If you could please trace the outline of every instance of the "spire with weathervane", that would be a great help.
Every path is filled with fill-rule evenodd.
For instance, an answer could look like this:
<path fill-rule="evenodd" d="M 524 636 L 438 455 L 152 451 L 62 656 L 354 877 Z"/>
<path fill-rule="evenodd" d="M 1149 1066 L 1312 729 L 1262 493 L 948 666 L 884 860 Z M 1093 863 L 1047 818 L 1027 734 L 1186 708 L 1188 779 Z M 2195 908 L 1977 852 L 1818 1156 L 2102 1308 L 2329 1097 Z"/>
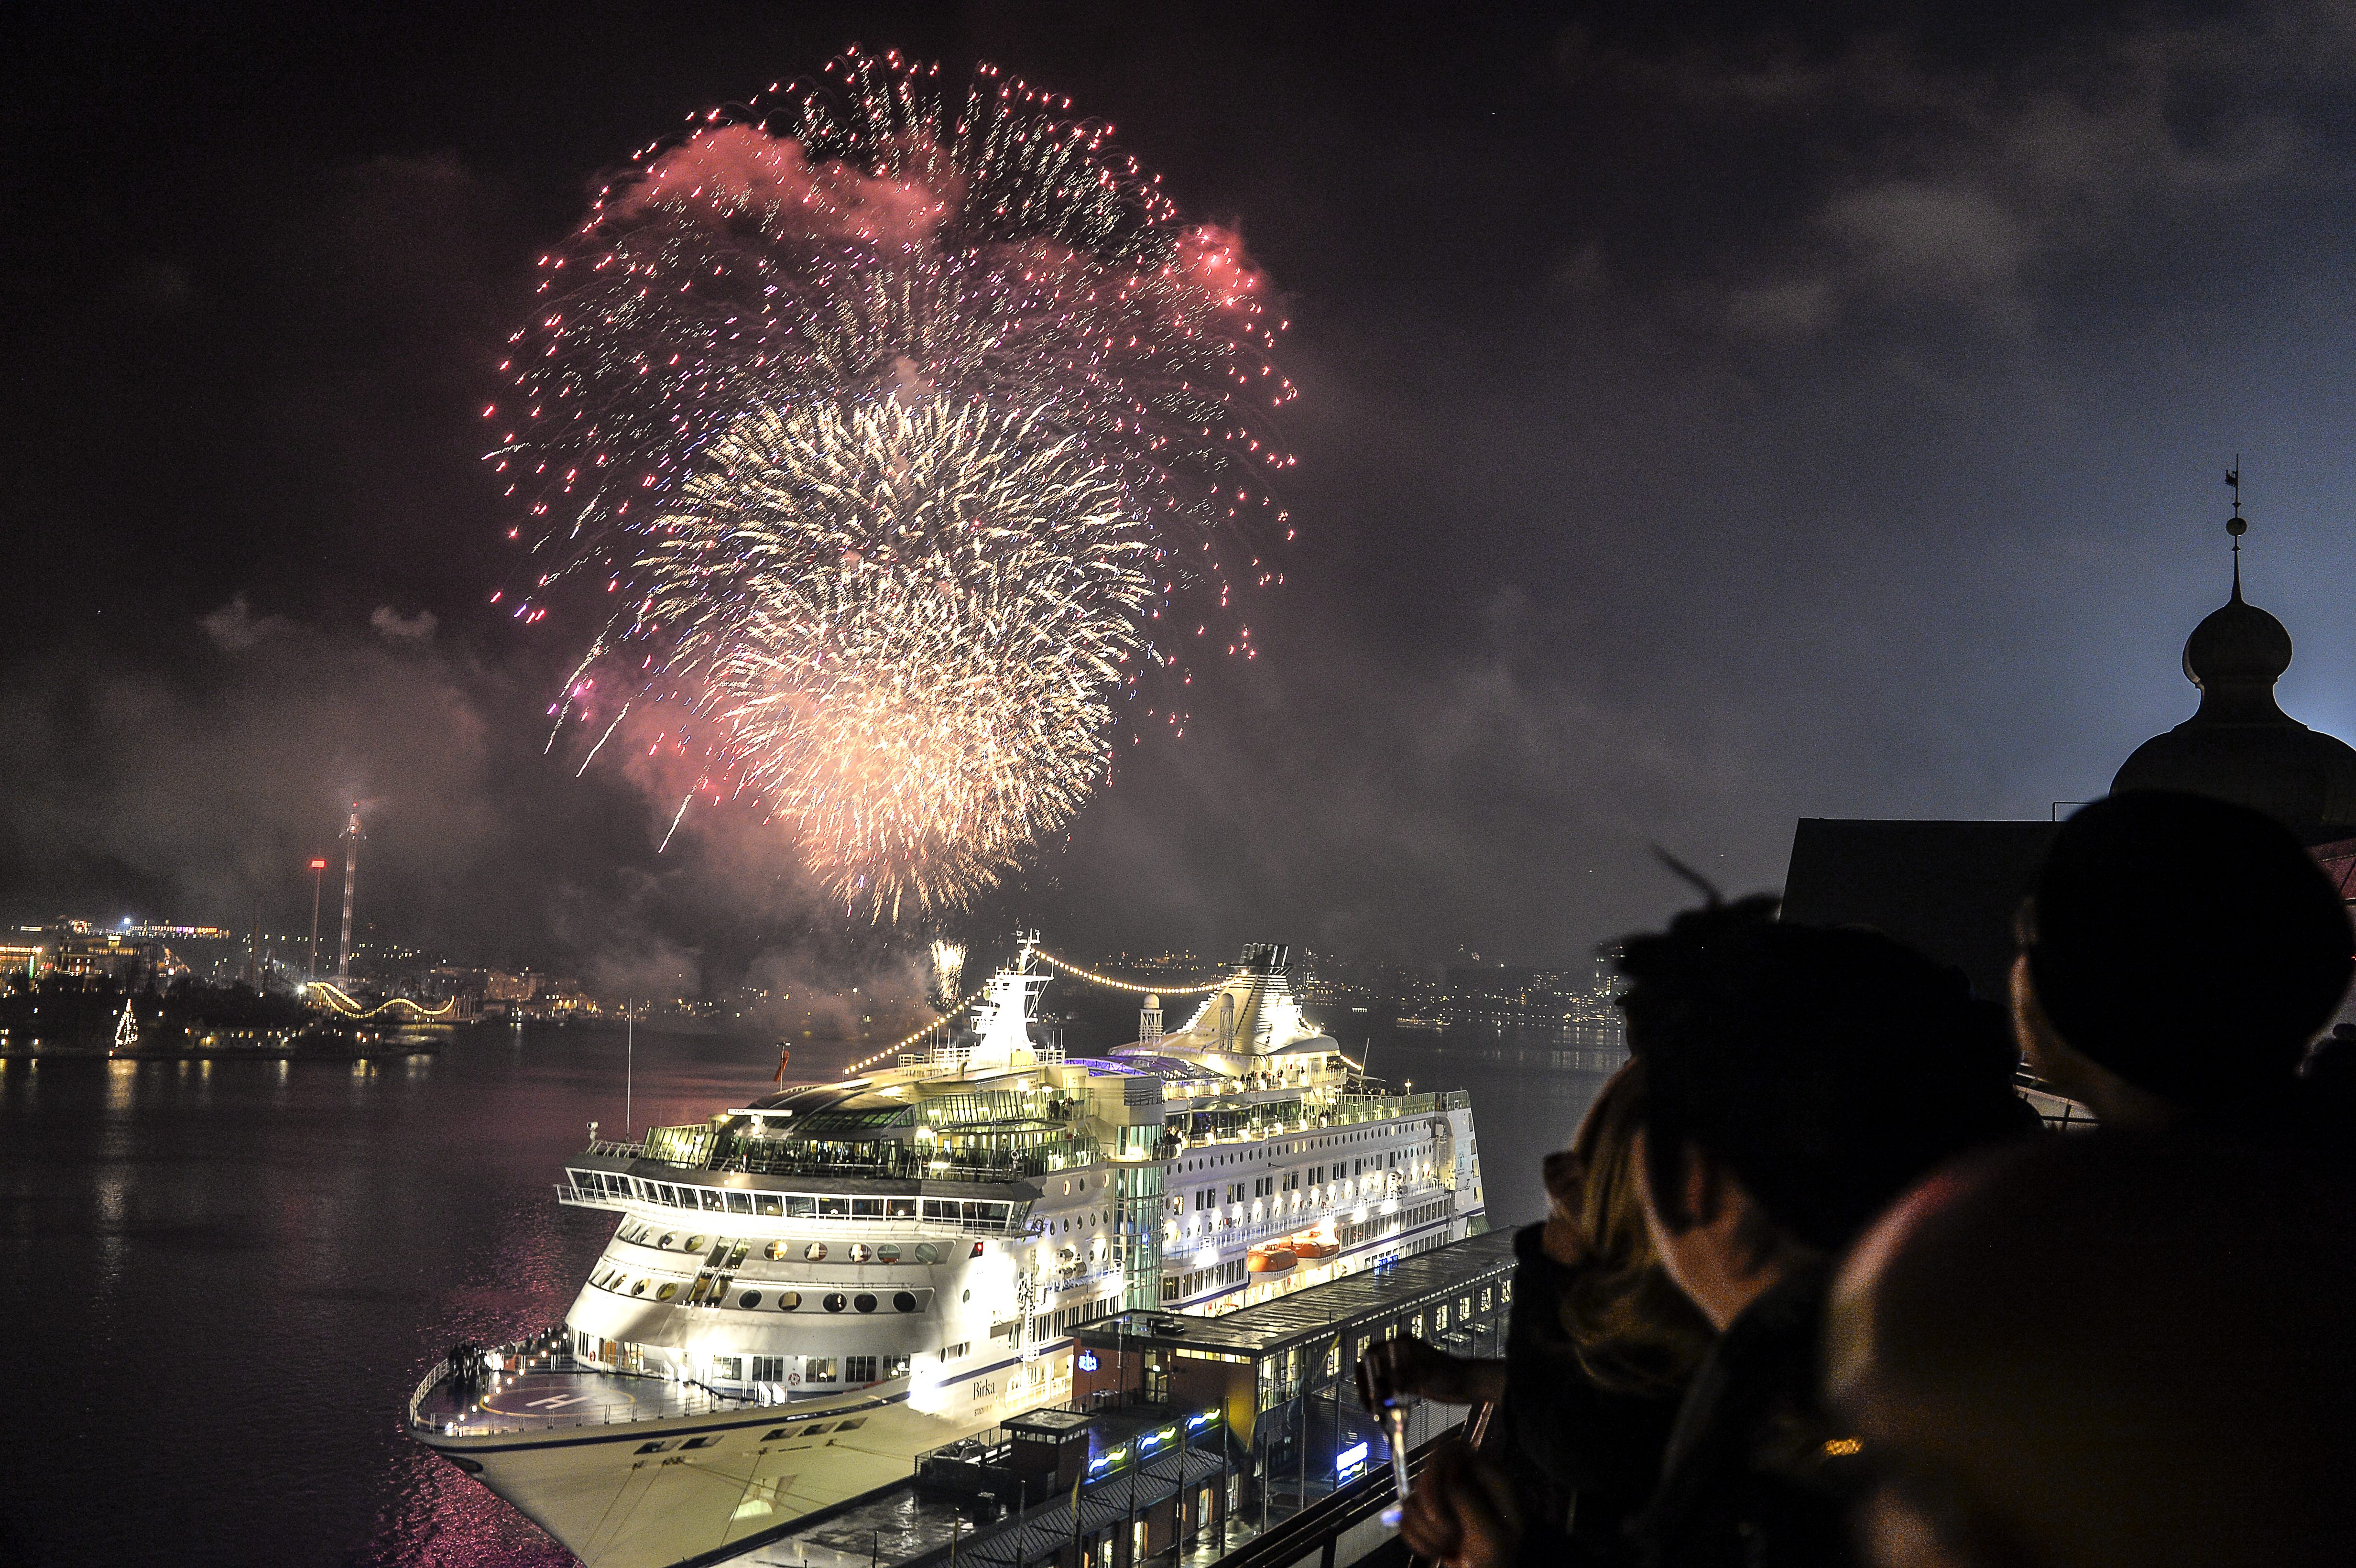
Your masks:
<path fill-rule="evenodd" d="M 2356 836 L 2356 749 L 2300 723 L 2281 709 L 2274 688 L 2293 659 L 2292 639 L 2279 619 L 2244 598 L 2240 556 L 2251 523 L 2243 514 L 2239 455 L 2224 479 L 2233 494 L 2233 509 L 2224 525 L 2232 548 L 2232 585 L 2228 602 L 2199 623 L 2183 646 L 2182 671 L 2201 693 L 2197 711 L 2176 728 L 2144 742 L 2117 771 L 2110 793 L 2139 789 L 2176 789 L 2244 804 L 2276 816 L 2311 843 Z"/>

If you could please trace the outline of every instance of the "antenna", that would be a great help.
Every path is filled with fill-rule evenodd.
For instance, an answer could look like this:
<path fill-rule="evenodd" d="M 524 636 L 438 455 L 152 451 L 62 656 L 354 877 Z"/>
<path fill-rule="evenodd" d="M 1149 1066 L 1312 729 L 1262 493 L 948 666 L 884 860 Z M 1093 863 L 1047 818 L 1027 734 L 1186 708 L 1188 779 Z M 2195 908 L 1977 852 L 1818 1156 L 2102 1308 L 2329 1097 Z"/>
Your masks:
<path fill-rule="evenodd" d="M 2233 491 L 2233 512 L 2226 523 L 2226 530 L 2233 542 L 2233 598 L 2238 603 L 2242 597 L 2239 564 L 2242 538 L 2248 530 L 2248 521 L 2241 514 L 2241 455 L 2237 452 L 2233 468 L 2225 475 L 2225 482 Z"/>
<path fill-rule="evenodd" d="M 342 918 L 338 954 L 337 978 L 339 984 L 348 984 L 358 846 L 363 837 L 360 820 L 360 801 L 352 802 L 348 826 L 343 836 L 347 847 Z"/>

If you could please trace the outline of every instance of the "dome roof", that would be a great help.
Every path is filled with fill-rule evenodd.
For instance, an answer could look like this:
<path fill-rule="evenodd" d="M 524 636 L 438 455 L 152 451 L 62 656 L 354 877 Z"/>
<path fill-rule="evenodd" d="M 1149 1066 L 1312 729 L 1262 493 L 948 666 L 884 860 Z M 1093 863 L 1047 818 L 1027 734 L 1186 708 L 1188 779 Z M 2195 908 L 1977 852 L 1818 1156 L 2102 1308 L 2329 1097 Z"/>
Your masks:
<path fill-rule="evenodd" d="M 2182 654 L 2185 675 L 2201 692 L 2199 709 L 2187 721 L 2139 746 L 2116 773 L 2110 793 L 2155 788 L 2177 789 L 2245 805 L 2274 816 L 2311 842 L 2356 836 L 2356 749 L 2297 722 L 2280 709 L 2272 687 L 2292 660 L 2292 639 L 2278 620 L 2242 597 L 2237 559 L 2232 598 L 2196 626 Z"/>
<path fill-rule="evenodd" d="M 2190 635 L 2183 651 L 2183 667 L 2188 679 L 2205 692 L 2214 687 L 2256 683 L 2269 688 L 2288 667 L 2294 653 L 2288 631 L 2270 613 L 2244 601 L 2237 565 L 2230 602 L 2202 620 Z"/>

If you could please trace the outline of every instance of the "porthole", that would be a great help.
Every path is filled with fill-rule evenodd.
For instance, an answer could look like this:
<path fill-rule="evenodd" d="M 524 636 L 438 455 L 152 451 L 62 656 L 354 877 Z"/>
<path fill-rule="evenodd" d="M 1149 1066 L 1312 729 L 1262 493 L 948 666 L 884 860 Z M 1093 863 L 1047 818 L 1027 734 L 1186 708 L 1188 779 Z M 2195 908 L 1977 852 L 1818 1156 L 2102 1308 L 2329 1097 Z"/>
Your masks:
<path fill-rule="evenodd" d="M 641 1277 L 631 1285 L 630 1294 L 634 1296 L 642 1296 L 648 1288 L 648 1281 Z"/>
<path fill-rule="evenodd" d="M 939 1262 L 939 1251 L 934 1244 L 929 1243 L 919 1243 L 915 1249 L 915 1256 L 917 1263 L 928 1264 Z"/>
<path fill-rule="evenodd" d="M 901 1260 L 901 1248 L 895 1243 L 884 1243 L 876 1247 L 876 1255 L 879 1261 L 887 1264 L 897 1264 Z"/>
<path fill-rule="evenodd" d="M 684 1246 L 684 1250 L 690 1252 L 699 1252 L 704 1249 L 706 1238 L 701 1235 L 696 1235 L 689 1238 Z"/>
<path fill-rule="evenodd" d="M 677 1293 L 678 1285 L 676 1282 L 668 1282 L 659 1286 L 657 1292 L 657 1300 L 667 1301 L 672 1299 Z"/>
<path fill-rule="evenodd" d="M 961 1294 L 961 1303 L 970 1304 L 970 1288 L 964 1290 Z"/>
<path fill-rule="evenodd" d="M 782 1241 L 772 1241 L 765 1250 L 766 1256 L 772 1261 L 782 1261 L 787 1257 L 789 1244 Z"/>
<path fill-rule="evenodd" d="M 780 1309 L 788 1312 L 798 1310 L 803 1302 L 799 1292 L 786 1291 L 778 1294 L 777 1305 Z"/>
<path fill-rule="evenodd" d="M 667 1249 L 672 1245 L 676 1238 L 675 1233 L 666 1233 L 661 1237 L 658 1246 Z"/>
<path fill-rule="evenodd" d="M 838 1292 L 827 1296 L 822 1302 L 823 1308 L 830 1313 L 840 1313 L 843 1311 L 847 1304 L 845 1296 Z"/>
<path fill-rule="evenodd" d="M 739 1300 L 739 1306 L 745 1308 L 757 1308 L 761 1304 L 763 1297 L 759 1291 L 748 1291 L 742 1294 Z"/>
<path fill-rule="evenodd" d="M 866 1244 L 854 1243 L 849 1247 L 848 1255 L 850 1260 L 855 1263 L 863 1263 L 868 1261 L 872 1255 L 870 1248 Z"/>
<path fill-rule="evenodd" d="M 804 1255 L 807 1260 L 814 1262 L 824 1260 L 828 1254 L 828 1250 L 824 1243 L 813 1242 L 805 1250 Z"/>
<path fill-rule="evenodd" d="M 894 1294 L 893 1303 L 895 1311 L 902 1313 L 911 1313 L 917 1310 L 918 1304 L 916 1296 L 911 1292 L 902 1291 Z"/>
<path fill-rule="evenodd" d="M 862 1314 L 873 1313 L 877 1307 L 877 1299 L 873 1295 L 862 1293 L 854 1297 L 852 1304 L 856 1310 Z"/>

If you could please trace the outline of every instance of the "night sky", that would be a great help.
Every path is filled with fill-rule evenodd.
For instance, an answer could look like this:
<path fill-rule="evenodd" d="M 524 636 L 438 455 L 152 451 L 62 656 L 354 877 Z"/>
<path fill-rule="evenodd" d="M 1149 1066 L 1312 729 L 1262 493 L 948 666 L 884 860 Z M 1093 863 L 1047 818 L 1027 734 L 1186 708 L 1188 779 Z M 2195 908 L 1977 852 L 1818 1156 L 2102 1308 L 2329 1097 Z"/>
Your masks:
<path fill-rule="evenodd" d="M 526 318 L 534 263 L 631 148 L 857 43 L 1029 77 L 1108 120 L 1187 212 L 1238 229 L 1290 315 L 1287 584 L 1243 602 L 1261 657 L 1201 666 L 1183 741 L 1152 734 L 1030 876 L 959 923 L 980 938 L 1028 919 L 1073 953 L 1270 939 L 1409 958 L 1569 959 L 1688 900 L 1651 855 L 1655 842 L 1739 891 L 1777 886 L 1798 816 L 2033 816 L 2100 794 L 2134 744 L 2190 713 L 2180 642 L 2227 589 L 2224 469 L 2242 453 L 2250 515 L 2246 584 L 2297 639 L 2284 705 L 2315 727 L 2355 736 L 2351 365 L 2356 365 L 2356 7 L 1747 6 L 1290 6 L 777 5 L 15 9 L 5 27 L 7 602 L 0 650 L 0 914 L 305 920 L 308 854 L 330 852 L 345 799 L 371 802 L 361 905 L 382 931 L 479 960 L 561 964 L 630 988 L 780 972 L 799 955 L 891 948 L 817 901 L 769 829 L 707 814 L 654 853 L 673 802 L 541 746 L 541 714 L 586 630 L 556 619 L 524 631 L 486 602 L 514 568 L 477 420 L 508 334 Z"/>

